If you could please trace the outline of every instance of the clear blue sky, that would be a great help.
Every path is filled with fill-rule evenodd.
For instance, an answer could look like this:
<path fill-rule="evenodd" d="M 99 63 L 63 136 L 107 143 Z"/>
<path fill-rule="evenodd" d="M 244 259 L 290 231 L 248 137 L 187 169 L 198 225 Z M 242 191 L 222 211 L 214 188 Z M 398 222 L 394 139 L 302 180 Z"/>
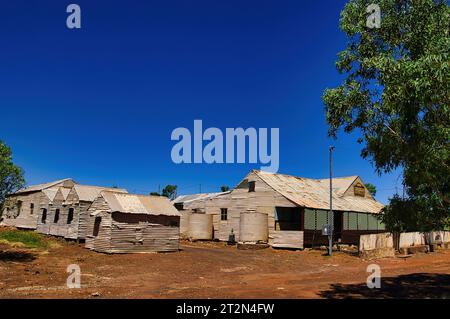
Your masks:
<path fill-rule="evenodd" d="M 169 137 L 175 127 L 192 128 L 194 119 L 202 119 L 204 127 L 280 127 L 280 172 L 304 177 L 321 178 L 328 176 L 328 145 L 335 144 L 334 172 L 336 176 L 359 175 L 379 188 L 377 198 L 384 203 L 397 187 L 401 191 L 399 173 L 377 176 L 371 163 L 360 158 L 361 146 L 356 143 L 357 135 L 340 134 L 336 142 L 328 138 L 323 105 L 321 98 L 324 88 L 338 85 L 340 78 L 334 66 L 337 53 L 346 46 L 346 38 L 338 28 L 339 14 L 346 1 L 263 1 L 215 1 L 207 0 L 185 1 L 166 0 L 152 1 L 32 1 L 2 1 L 0 12 L 0 138 L 13 148 L 15 161 L 24 168 L 28 185 L 71 176 L 80 183 L 127 187 L 129 191 L 143 193 L 157 190 L 159 185 L 171 183 L 179 185 L 179 193 L 193 193 L 201 191 L 218 191 L 221 185 L 235 186 L 250 169 L 261 165 L 231 164 L 203 164 L 177 165 L 171 162 L 170 151 L 174 144 Z M 71 3 L 80 4 L 82 12 L 82 30 L 69 30 L 66 26 L 66 6 Z"/>

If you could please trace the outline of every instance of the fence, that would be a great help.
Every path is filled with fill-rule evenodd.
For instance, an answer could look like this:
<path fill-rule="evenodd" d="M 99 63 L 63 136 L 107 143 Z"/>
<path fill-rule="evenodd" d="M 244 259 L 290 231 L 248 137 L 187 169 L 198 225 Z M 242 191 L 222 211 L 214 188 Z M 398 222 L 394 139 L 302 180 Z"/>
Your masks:
<path fill-rule="evenodd" d="M 428 245 L 450 245 L 450 231 L 435 231 L 426 233 L 420 232 L 396 233 L 385 233 L 362 235 L 360 236 L 359 245 L 359 250 L 360 256 L 374 258 L 389 257 L 394 255 L 396 250 L 404 251 L 408 252 L 412 248 L 428 247 Z"/>
<path fill-rule="evenodd" d="M 374 258 L 391 257 L 395 255 L 394 242 L 394 236 L 390 233 L 380 233 L 376 234 L 361 235 L 359 243 L 359 253 L 361 257 L 366 258 Z"/>

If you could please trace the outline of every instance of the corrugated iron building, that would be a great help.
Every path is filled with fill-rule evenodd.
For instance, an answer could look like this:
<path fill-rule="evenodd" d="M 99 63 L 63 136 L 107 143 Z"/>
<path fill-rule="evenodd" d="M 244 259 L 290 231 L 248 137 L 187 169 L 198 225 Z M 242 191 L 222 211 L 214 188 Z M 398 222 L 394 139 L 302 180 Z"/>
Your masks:
<path fill-rule="evenodd" d="M 216 193 L 206 193 L 187 195 L 182 195 L 177 197 L 172 203 L 179 211 L 181 213 L 180 224 L 180 233 L 181 237 L 186 239 L 190 237 L 189 227 L 190 221 L 190 216 L 194 213 L 205 213 L 206 203 L 211 199 L 228 193 L 230 192 L 218 192 Z"/>
<path fill-rule="evenodd" d="M 128 193 L 126 189 L 110 188 L 97 186 L 79 185 L 75 185 L 70 191 L 66 197 L 62 217 L 59 222 L 60 226 L 65 230 L 58 235 L 64 236 L 67 239 L 85 240 L 86 236 L 86 232 L 87 222 L 89 218 L 88 213 L 89 208 L 102 191 L 108 190 L 120 193 Z"/>
<path fill-rule="evenodd" d="M 48 183 L 31 186 L 8 196 L 5 205 L 0 225 L 13 226 L 25 229 L 36 229 L 38 225 L 38 219 L 41 215 L 42 212 L 48 212 L 50 206 L 54 198 L 53 198 L 59 188 L 68 189 L 72 188 L 77 183 L 69 178 Z"/>
<path fill-rule="evenodd" d="M 120 193 L 109 191 L 103 191 L 94 201 L 88 211 L 86 247 L 96 251 L 108 253 L 139 253 L 173 251 L 179 251 L 180 214 L 166 197 L 137 195 Z"/>
<path fill-rule="evenodd" d="M 323 225 L 328 224 L 329 212 L 329 179 L 310 179 L 281 174 L 277 174 L 254 170 L 249 173 L 234 189 L 229 192 L 210 196 L 199 196 L 183 203 L 183 198 L 178 198 L 173 202 L 179 209 L 182 202 L 185 215 L 196 210 L 200 210 L 208 214 L 213 214 L 214 238 L 226 242 L 232 232 L 239 242 L 240 221 L 241 213 L 254 211 L 267 214 L 268 235 L 267 242 L 276 247 L 302 248 L 308 246 L 327 243 L 327 237 L 321 235 Z M 375 200 L 366 188 L 362 180 L 357 176 L 340 178 L 334 178 L 332 195 L 333 201 L 333 215 L 334 240 L 337 242 L 357 244 L 360 234 L 373 233 L 384 231 L 384 227 L 377 217 L 384 206 Z"/>

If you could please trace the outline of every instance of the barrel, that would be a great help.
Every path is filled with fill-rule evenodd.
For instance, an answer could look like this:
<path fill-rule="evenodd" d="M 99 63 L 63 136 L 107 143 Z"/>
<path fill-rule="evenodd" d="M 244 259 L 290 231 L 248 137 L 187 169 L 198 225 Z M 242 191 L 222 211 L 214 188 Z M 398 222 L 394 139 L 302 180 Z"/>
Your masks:
<path fill-rule="evenodd" d="M 240 217 L 240 223 L 239 242 L 246 243 L 268 243 L 268 214 L 262 213 L 255 211 L 247 211 L 245 212 L 241 212 Z"/>
<path fill-rule="evenodd" d="M 192 240 L 213 240 L 213 214 L 197 213 L 192 213 L 189 217 L 189 238 Z"/>

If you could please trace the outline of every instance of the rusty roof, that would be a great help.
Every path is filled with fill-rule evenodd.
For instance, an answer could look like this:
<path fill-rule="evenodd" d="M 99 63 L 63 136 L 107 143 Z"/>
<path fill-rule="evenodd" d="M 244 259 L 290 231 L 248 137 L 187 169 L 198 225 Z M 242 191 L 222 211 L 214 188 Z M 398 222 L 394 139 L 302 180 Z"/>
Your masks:
<path fill-rule="evenodd" d="M 187 195 L 181 195 L 176 198 L 172 201 L 172 204 L 195 202 L 193 201 L 208 199 L 230 193 L 230 190 L 226 192 L 204 193 L 195 194 Z"/>
<path fill-rule="evenodd" d="M 276 191 L 291 201 L 300 206 L 309 208 L 329 210 L 330 206 L 329 195 L 330 197 L 329 184 L 325 183 L 326 180 L 320 180 L 298 177 L 282 174 L 271 173 L 262 171 L 254 171 L 261 179 Z M 352 176 L 341 178 L 333 179 L 333 183 L 336 179 L 336 185 L 333 189 L 332 197 L 334 210 L 373 213 L 379 213 L 384 206 L 380 203 L 372 198 L 355 196 L 344 196 L 343 194 L 358 176 Z"/>
<path fill-rule="evenodd" d="M 74 189 L 80 201 L 93 202 L 102 191 L 107 190 L 114 191 L 112 192 L 128 193 L 128 191 L 124 189 L 112 188 L 98 186 L 78 185 L 74 185 Z M 67 194 L 65 197 L 67 198 Z"/>
<path fill-rule="evenodd" d="M 20 190 L 13 194 L 19 194 L 33 192 L 42 191 L 59 185 L 62 184 L 67 181 L 70 181 L 76 184 L 76 183 L 73 179 L 69 178 L 64 179 L 47 183 L 34 185 L 28 187 L 24 189 Z"/>
<path fill-rule="evenodd" d="M 110 212 L 116 212 L 136 214 L 162 215 L 173 216 L 181 216 L 177 209 L 173 206 L 167 197 L 161 196 L 148 196 L 142 195 L 121 193 L 110 191 L 102 191 L 100 195 L 106 200 L 110 209 Z"/>

